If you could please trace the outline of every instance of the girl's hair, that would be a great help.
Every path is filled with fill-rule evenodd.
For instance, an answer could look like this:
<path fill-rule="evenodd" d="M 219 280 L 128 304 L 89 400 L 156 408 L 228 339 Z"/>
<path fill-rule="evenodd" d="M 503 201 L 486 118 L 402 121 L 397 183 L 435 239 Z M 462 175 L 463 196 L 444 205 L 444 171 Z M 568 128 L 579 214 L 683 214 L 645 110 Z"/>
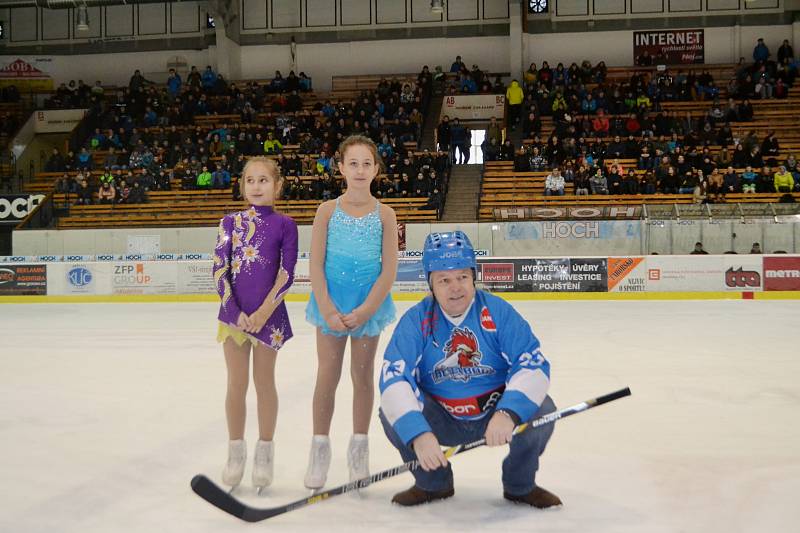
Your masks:
<path fill-rule="evenodd" d="M 248 170 L 252 165 L 260 163 L 267 167 L 269 176 L 270 176 L 276 185 L 280 185 L 276 189 L 276 196 L 279 198 L 282 191 L 283 178 L 279 167 L 274 160 L 264 156 L 256 156 L 248 159 L 243 168 L 239 180 L 240 193 L 243 201 L 247 203 L 245 192 L 246 177 Z"/>
<path fill-rule="evenodd" d="M 346 152 L 351 146 L 360 145 L 366 146 L 370 151 L 376 164 L 379 168 L 379 173 L 385 172 L 384 163 L 378 152 L 377 146 L 372 139 L 363 135 L 351 135 L 341 142 L 338 149 L 341 155 L 343 161 Z"/>

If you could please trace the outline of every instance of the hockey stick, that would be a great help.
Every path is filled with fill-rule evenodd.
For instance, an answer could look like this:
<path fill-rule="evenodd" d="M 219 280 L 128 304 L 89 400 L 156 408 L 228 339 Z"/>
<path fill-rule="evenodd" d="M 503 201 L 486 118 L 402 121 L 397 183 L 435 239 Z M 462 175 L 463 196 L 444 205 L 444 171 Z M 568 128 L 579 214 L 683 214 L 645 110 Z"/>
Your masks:
<path fill-rule="evenodd" d="M 205 475 L 198 474 L 191 481 L 192 490 L 202 498 L 218 508 L 244 521 L 256 522 L 271 518 L 309 505 L 317 503 L 338 495 L 364 488 L 372 484 L 395 476 L 418 467 L 418 462 L 413 460 L 393 468 L 382 471 L 365 478 L 360 479 L 281 506 L 269 508 L 257 508 L 246 505 L 218 486 Z M 541 426 L 595 407 L 631 395 L 630 388 L 626 388 L 544 415 L 515 428 L 514 434 L 519 434 L 528 429 Z M 460 453 L 485 445 L 487 441 L 483 438 L 473 442 L 448 448 L 444 452 L 445 457 L 449 458 Z"/>

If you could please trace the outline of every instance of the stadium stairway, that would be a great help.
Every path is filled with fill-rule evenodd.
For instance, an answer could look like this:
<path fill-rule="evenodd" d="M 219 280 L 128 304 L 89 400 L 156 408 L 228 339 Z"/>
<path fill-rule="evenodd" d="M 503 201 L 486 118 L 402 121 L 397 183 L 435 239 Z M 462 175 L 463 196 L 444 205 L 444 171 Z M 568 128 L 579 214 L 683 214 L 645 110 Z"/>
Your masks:
<path fill-rule="evenodd" d="M 441 222 L 474 222 L 477 218 L 482 168 L 482 164 L 470 164 L 466 165 L 453 165 L 442 218 Z"/>
<path fill-rule="evenodd" d="M 439 95 L 432 95 L 427 116 L 423 125 L 422 140 L 420 147 L 421 150 L 428 149 L 434 152 L 435 148 L 435 131 L 438 125 L 443 101 L 443 96 Z"/>

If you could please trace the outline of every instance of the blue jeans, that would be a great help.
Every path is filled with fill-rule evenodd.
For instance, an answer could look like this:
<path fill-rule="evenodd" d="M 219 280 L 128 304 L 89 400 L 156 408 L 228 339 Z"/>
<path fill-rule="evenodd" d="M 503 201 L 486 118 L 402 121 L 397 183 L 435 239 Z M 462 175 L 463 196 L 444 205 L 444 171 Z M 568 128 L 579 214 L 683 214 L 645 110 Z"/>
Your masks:
<path fill-rule="evenodd" d="M 509 453 L 503 461 L 502 472 L 502 481 L 505 492 L 514 495 L 525 495 L 535 487 L 535 475 L 539 466 L 539 457 L 544 451 L 554 429 L 554 424 L 550 423 L 536 428 L 530 428 L 526 431 L 514 436 L 509 446 Z M 423 413 L 440 444 L 448 447 L 472 442 L 483 438 L 487 426 L 494 412 L 493 408 L 480 420 L 456 420 L 434 400 L 426 394 Z M 446 467 L 427 472 L 421 468 L 412 471 L 417 487 L 430 492 L 445 490 L 453 485 L 453 476 L 451 464 Z M 404 462 L 417 459 L 410 442 L 408 446 L 403 443 L 381 411 L 379 415 L 388 439 L 398 449 Z M 553 412 L 556 408 L 551 398 L 547 396 L 534 417 L 540 416 Z"/>

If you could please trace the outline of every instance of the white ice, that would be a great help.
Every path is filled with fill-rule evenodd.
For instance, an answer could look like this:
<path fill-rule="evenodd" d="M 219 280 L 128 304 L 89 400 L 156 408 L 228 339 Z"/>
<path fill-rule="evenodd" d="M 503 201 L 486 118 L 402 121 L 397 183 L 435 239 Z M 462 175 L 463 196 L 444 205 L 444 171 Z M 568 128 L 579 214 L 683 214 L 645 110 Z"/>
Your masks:
<path fill-rule="evenodd" d="M 410 473 L 363 489 L 360 496 L 344 495 L 250 527 L 204 502 L 189 489 L 190 477 L 202 471 L 218 481 L 225 457 L 227 438 L 223 406 L 225 371 L 220 347 L 215 342 L 215 303 L 152 304 L 0 305 L 0 532 L 60 532 L 238 532 L 248 528 L 275 531 L 403 531 L 426 528 L 436 531 L 520 531 L 585 533 L 791 532 L 800 524 L 800 467 L 798 301 L 549 301 L 514 303 L 534 327 L 552 364 L 552 397 L 562 407 L 630 385 L 633 396 L 558 422 L 536 481 L 564 499 L 564 507 L 542 512 L 503 501 L 499 469 L 504 450 L 483 448 L 453 458 L 457 494 L 450 500 L 408 509 L 389 504 L 392 494 L 412 484 Z M 289 304 L 296 334 L 281 353 L 278 368 L 280 406 L 276 445 L 276 480 L 260 499 L 244 485 L 239 496 L 258 506 L 279 505 L 308 495 L 302 484 L 311 432 L 311 400 L 316 358 L 312 330 L 303 320 L 303 303 Z M 350 434 L 350 386 L 346 370 L 340 387 L 332 434 L 334 458 L 329 485 L 346 481 L 346 444 Z M 370 430 L 373 472 L 402 462 L 375 419 Z M 247 436 L 250 457 L 257 438 L 252 386 Z"/>

